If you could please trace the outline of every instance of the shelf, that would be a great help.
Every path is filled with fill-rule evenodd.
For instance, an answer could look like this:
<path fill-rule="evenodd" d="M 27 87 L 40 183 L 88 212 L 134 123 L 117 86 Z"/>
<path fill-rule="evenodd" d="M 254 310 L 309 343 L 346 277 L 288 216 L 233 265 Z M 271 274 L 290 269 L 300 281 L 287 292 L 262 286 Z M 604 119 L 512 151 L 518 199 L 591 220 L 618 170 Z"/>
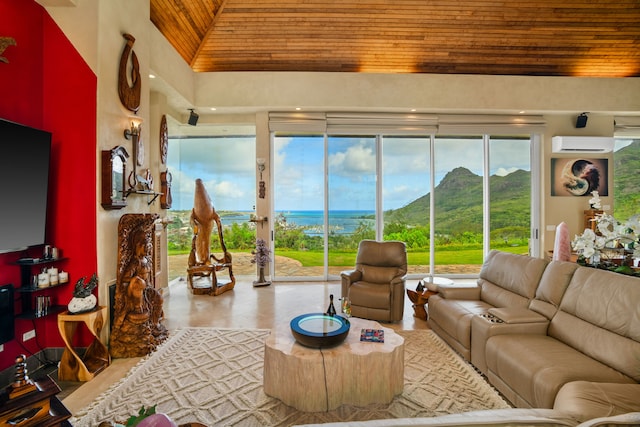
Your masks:
<path fill-rule="evenodd" d="M 46 314 L 37 316 L 33 301 L 35 293 L 42 292 L 62 286 L 68 285 L 69 281 L 45 287 L 34 287 L 31 283 L 32 267 L 46 265 L 56 263 L 67 260 L 64 256 L 58 258 L 36 259 L 24 259 L 16 261 L 16 264 L 20 266 L 21 272 L 21 286 L 14 290 L 22 295 L 22 312 L 15 317 L 18 319 L 25 319 L 29 320 L 42 318 L 65 311 L 68 307 L 60 305 L 52 305 Z"/>
<path fill-rule="evenodd" d="M 60 283 L 58 284 L 40 288 L 41 287 L 26 286 L 22 286 L 16 289 L 16 292 L 25 293 L 33 293 L 41 291 L 45 291 L 49 289 L 54 288 L 61 286 L 67 285 L 69 282 L 64 282 L 66 283 Z"/>
<path fill-rule="evenodd" d="M 42 259 L 40 258 L 24 259 L 16 261 L 16 264 L 22 266 L 30 266 L 46 264 L 57 262 L 59 262 L 68 259 L 64 257 L 59 257 L 61 258 L 50 258 Z"/>
<path fill-rule="evenodd" d="M 139 190 L 135 190 L 129 189 L 124 192 L 125 198 L 133 194 L 141 195 L 154 196 L 148 201 L 148 205 L 151 205 L 159 196 L 163 195 L 163 193 L 153 192 L 155 191 Z"/>
<path fill-rule="evenodd" d="M 15 317 L 18 319 L 29 320 L 34 319 L 38 319 L 53 315 L 56 315 L 63 312 L 67 310 L 67 306 L 57 305 L 52 305 L 46 314 L 39 316 L 36 315 L 36 311 L 31 309 L 23 312 Z"/>

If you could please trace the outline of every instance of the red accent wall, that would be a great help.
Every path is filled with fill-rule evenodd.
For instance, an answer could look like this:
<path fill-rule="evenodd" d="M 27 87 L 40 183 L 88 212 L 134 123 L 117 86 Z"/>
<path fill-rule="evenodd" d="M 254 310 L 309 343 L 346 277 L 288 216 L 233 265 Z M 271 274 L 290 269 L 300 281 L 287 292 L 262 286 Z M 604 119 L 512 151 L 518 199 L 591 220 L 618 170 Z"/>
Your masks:
<path fill-rule="evenodd" d="M 59 263 L 57 267 L 69 272 L 70 284 L 44 291 L 41 295 L 50 295 L 55 304 L 66 305 L 72 296 L 74 284 L 80 277 L 88 277 L 97 271 L 96 234 L 96 155 L 97 151 L 96 130 L 97 78 L 43 7 L 32 0 L 11 1 L 0 0 L 0 36 L 10 36 L 16 40 L 16 46 L 9 46 L 1 55 L 8 59 L 8 63 L 0 63 L 0 118 L 52 132 L 52 151 L 47 220 L 47 242 L 60 249 L 67 260 Z M 34 320 L 16 319 L 16 340 L 6 343 L 0 355 L 0 371 L 13 365 L 16 355 L 23 353 L 30 355 L 48 347 L 64 347 L 57 326 L 57 317 L 54 315 Z M 20 268 L 14 264 L 17 259 L 28 254 L 22 253 L 0 254 L 0 284 L 13 283 L 16 287 L 20 285 Z M 22 333 L 35 328 L 37 337 L 22 344 Z M 19 313 L 21 294 L 16 291 L 16 309 Z M 28 256 L 39 256 L 41 249 L 37 248 Z"/>

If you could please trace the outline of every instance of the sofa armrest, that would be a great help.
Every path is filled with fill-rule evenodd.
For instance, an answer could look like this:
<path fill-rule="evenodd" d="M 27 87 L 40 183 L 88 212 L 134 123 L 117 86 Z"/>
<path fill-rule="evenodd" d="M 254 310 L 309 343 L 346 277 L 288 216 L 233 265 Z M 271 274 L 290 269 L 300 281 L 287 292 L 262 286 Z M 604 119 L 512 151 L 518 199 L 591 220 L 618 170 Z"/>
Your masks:
<path fill-rule="evenodd" d="M 349 270 L 347 271 L 342 271 L 341 273 L 341 277 L 343 280 L 347 280 L 351 283 L 362 279 L 362 272 L 358 270 Z"/>
<path fill-rule="evenodd" d="M 349 270 L 341 272 L 341 287 L 342 297 L 347 297 L 348 295 L 349 287 L 355 282 L 361 280 L 362 276 L 362 272 L 358 270 Z"/>
<path fill-rule="evenodd" d="M 548 319 L 540 314 L 523 307 L 507 307 L 503 308 L 492 308 L 488 310 L 488 313 L 501 321 L 501 322 L 509 324 L 516 323 L 548 323 Z"/>
<path fill-rule="evenodd" d="M 555 397 L 554 409 L 568 414 L 582 422 L 595 418 L 616 416 L 632 412 L 640 412 L 640 401 L 638 397 L 640 393 L 640 384 L 634 383 L 603 383 L 584 381 L 573 381 L 562 386 Z"/>
<path fill-rule="evenodd" d="M 549 322 L 544 316 L 525 308 L 512 307 L 512 308 L 490 308 L 487 313 L 474 316 L 471 322 L 471 363 L 484 374 L 488 373 L 486 354 L 486 345 L 490 338 L 497 335 L 530 334 L 546 335 Z"/>
<path fill-rule="evenodd" d="M 477 286 L 458 286 L 444 285 L 437 288 L 440 296 L 446 299 L 469 300 L 480 300 L 480 288 Z"/>

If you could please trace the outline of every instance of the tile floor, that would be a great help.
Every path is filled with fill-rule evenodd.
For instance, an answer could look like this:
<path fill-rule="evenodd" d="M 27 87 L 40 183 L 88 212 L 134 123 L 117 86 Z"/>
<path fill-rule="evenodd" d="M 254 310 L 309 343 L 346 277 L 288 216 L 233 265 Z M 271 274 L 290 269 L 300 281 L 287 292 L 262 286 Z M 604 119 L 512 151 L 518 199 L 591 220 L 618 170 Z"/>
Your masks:
<path fill-rule="evenodd" d="M 184 326 L 202 327 L 239 328 L 258 328 L 271 329 L 278 325 L 288 327 L 289 320 L 300 314 L 308 312 L 325 312 L 329 303 L 329 295 L 333 294 L 337 310 L 340 311 L 338 299 L 341 295 L 340 282 L 280 282 L 264 287 L 253 287 L 250 279 L 238 281 L 234 289 L 219 296 L 192 295 L 187 289 L 184 281 L 177 280 L 172 282 L 164 302 L 165 316 L 165 324 L 170 331 Z M 85 407 L 99 395 L 123 376 L 139 361 L 138 357 L 131 359 L 115 359 L 109 367 L 88 383 L 63 383 L 61 397 L 66 407 L 73 413 Z M 427 322 L 414 317 L 411 303 L 405 295 L 405 307 L 403 321 L 383 325 L 397 330 L 428 329 Z M 419 280 L 408 280 L 407 289 L 415 289 Z"/>

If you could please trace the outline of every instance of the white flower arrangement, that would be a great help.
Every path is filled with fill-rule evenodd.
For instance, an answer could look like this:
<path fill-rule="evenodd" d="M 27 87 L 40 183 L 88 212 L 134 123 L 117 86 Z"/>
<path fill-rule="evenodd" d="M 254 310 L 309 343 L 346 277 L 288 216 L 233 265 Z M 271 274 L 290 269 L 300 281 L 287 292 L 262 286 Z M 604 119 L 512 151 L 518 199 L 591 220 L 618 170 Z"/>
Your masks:
<path fill-rule="evenodd" d="M 604 252 L 623 249 L 635 258 L 640 258 L 640 215 L 635 215 L 626 222 L 622 223 L 609 214 L 601 214 L 596 217 L 596 231 L 589 228 L 585 229 L 581 235 L 576 235 L 571 244 L 574 251 L 586 259 L 595 260 L 600 260 Z"/>
<path fill-rule="evenodd" d="M 592 191 L 591 193 L 592 197 L 589 201 L 589 203 L 592 209 L 595 209 L 600 210 L 602 207 L 601 200 L 599 196 L 599 192 L 597 191 Z"/>

